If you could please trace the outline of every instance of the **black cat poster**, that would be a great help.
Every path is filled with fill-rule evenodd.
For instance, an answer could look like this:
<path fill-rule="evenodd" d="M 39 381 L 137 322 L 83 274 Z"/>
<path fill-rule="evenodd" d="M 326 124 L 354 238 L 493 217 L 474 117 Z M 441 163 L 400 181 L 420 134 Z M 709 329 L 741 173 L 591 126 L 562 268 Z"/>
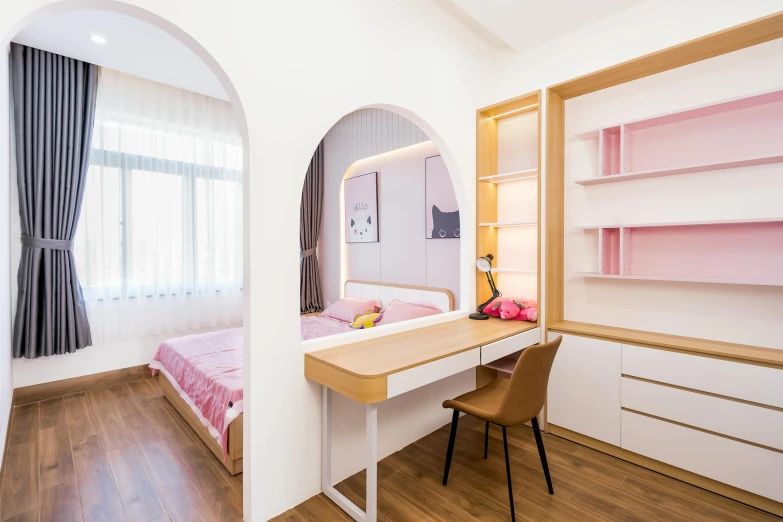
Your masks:
<path fill-rule="evenodd" d="M 425 199 L 426 239 L 460 239 L 460 223 L 459 210 L 451 179 L 442 156 L 434 156 L 425 159 Z"/>
<path fill-rule="evenodd" d="M 378 233 L 379 227 L 378 218 L 377 173 L 373 172 L 344 180 L 345 225 L 345 237 L 347 243 L 369 243 L 378 242 Z"/>

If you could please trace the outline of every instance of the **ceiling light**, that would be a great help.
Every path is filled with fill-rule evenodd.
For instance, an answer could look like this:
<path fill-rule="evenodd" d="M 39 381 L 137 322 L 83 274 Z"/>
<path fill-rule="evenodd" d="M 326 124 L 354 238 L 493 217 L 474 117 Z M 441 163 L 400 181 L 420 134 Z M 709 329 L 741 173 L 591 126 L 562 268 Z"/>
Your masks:
<path fill-rule="evenodd" d="M 100 44 L 104 44 L 106 43 L 106 39 L 104 37 L 97 35 L 91 35 L 91 40 L 96 43 Z"/>

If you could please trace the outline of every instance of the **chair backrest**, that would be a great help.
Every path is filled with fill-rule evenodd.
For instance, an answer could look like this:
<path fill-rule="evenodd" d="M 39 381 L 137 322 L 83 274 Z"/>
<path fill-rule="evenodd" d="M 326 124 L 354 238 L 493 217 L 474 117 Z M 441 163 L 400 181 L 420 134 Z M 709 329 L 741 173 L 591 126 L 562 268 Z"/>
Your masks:
<path fill-rule="evenodd" d="M 560 336 L 550 342 L 529 347 L 524 350 L 514 368 L 506 394 L 497 413 L 497 417 L 501 424 L 509 426 L 522 424 L 530 420 L 540 412 L 544 405 L 551 368 L 562 339 Z"/>

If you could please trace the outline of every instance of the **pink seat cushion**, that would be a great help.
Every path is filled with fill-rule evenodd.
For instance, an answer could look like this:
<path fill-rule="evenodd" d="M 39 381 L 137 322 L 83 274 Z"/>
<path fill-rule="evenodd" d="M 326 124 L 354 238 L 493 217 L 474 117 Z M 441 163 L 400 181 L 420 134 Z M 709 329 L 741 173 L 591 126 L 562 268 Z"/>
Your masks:
<path fill-rule="evenodd" d="M 375 312 L 380 311 L 380 302 L 376 300 L 368 300 L 351 297 L 345 297 L 335 302 L 320 314 L 322 316 L 340 320 L 346 322 L 353 322 L 356 316 L 362 314 L 369 312 Z"/>
<path fill-rule="evenodd" d="M 377 325 L 389 324 L 438 314 L 442 313 L 441 310 L 431 305 L 407 303 L 399 300 L 394 300 L 389 305 L 384 312 L 383 316 Z"/>

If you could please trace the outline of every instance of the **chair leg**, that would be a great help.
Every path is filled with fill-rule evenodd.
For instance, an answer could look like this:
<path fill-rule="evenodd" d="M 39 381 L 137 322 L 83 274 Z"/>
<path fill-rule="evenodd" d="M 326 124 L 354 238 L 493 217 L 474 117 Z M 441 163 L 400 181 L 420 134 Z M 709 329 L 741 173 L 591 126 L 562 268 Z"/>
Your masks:
<path fill-rule="evenodd" d="M 447 484 L 449 471 L 451 463 L 453 452 L 456 434 L 459 416 L 459 411 L 454 409 L 452 420 L 451 428 L 444 473 L 443 480 L 443 485 L 446 486 Z"/>
<path fill-rule="evenodd" d="M 513 493 L 511 478 L 509 455 L 508 448 L 506 431 L 506 427 L 502 425 L 503 438 L 504 446 L 507 477 L 511 515 L 512 522 L 515 522 L 515 515 Z"/>
<path fill-rule="evenodd" d="M 548 488 L 550 494 L 553 494 L 553 489 L 544 446 L 536 417 L 532 417 L 532 424 L 538 449 Z"/>
<path fill-rule="evenodd" d="M 484 443 L 485 441 L 484 452 L 484 459 L 488 459 L 488 437 L 489 427 L 489 423 L 487 420 L 485 428 L 485 438 Z"/>

